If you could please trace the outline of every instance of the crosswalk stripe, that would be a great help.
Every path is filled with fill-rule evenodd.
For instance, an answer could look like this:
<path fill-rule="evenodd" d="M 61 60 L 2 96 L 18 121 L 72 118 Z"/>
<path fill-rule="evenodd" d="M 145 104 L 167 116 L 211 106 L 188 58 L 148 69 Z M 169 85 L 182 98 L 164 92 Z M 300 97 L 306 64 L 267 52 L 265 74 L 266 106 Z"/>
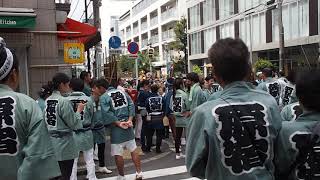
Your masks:
<path fill-rule="evenodd" d="M 179 166 L 175 167 L 169 168 L 155 170 L 143 172 L 143 179 L 147 179 L 159 177 L 174 175 L 179 174 L 186 173 L 187 171 L 186 166 Z M 129 174 L 131 175 L 126 175 L 126 179 L 135 179 L 135 174 Z M 113 176 L 115 177 L 111 177 L 102 179 L 100 180 L 113 180 L 117 178 L 117 176 Z M 190 179 L 185 179 L 188 180 L 196 180 L 192 178 Z"/>

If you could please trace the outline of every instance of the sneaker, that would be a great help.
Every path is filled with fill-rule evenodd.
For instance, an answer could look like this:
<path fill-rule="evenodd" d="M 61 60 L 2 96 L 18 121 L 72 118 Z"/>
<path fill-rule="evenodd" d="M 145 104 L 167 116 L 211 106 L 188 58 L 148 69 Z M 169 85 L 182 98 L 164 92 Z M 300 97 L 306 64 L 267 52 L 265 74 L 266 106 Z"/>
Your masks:
<path fill-rule="evenodd" d="M 181 154 L 177 154 L 176 156 L 176 160 L 178 160 L 186 157 L 184 156 L 186 155 L 179 153 Z"/>
<path fill-rule="evenodd" d="M 105 167 L 98 167 L 97 170 L 97 172 L 101 173 L 110 174 L 113 172 Z"/>
<path fill-rule="evenodd" d="M 181 138 L 181 145 L 186 145 L 186 139 L 185 138 Z"/>
<path fill-rule="evenodd" d="M 142 172 L 138 173 L 136 171 L 136 180 L 142 180 L 143 179 Z"/>
<path fill-rule="evenodd" d="M 125 176 L 118 175 L 117 178 L 117 180 L 126 180 Z"/>

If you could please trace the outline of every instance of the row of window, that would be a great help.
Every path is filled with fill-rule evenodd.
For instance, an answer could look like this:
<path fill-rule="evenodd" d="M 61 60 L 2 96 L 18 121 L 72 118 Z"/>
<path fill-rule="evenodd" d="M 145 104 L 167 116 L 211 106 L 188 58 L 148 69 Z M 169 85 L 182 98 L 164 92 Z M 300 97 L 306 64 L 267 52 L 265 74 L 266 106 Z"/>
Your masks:
<path fill-rule="evenodd" d="M 301 0 L 299 1 L 292 1 L 289 3 L 285 3 L 283 7 L 283 13 L 284 35 L 286 40 L 309 36 L 309 0 Z M 252 15 L 239 19 L 239 36 L 249 47 L 252 42 L 252 46 L 266 43 L 266 12 L 260 12 L 262 13 Z M 198 54 L 202 54 L 201 49 L 203 48 L 205 53 L 207 52 L 210 47 L 216 40 L 216 27 L 212 27 L 203 31 L 204 41 L 204 46 L 205 47 L 201 47 L 201 33 L 197 32 L 190 35 L 190 43 L 191 55 Z M 235 25 L 234 21 L 229 23 L 226 23 L 219 26 L 220 38 L 235 37 Z M 274 9 L 272 12 L 272 41 L 275 42 L 279 40 L 278 15 L 278 10 Z M 254 6 L 258 3 L 261 3 L 261 1 L 255 0 L 250 4 L 244 6 L 247 8 Z M 239 4 L 244 1 L 239 0 Z M 320 18 L 320 11 L 318 11 L 319 15 Z M 319 4 L 319 10 L 320 8 L 320 2 Z M 320 19 L 319 24 L 320 26 Z M 320 27 L 319 30 L 320 33 Z"/>

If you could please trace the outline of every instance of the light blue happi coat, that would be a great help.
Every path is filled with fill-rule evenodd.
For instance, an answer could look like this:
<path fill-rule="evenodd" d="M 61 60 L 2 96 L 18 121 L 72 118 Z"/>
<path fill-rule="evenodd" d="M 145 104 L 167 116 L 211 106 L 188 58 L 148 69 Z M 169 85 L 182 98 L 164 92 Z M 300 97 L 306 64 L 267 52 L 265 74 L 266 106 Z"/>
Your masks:
<path fill-rule="evenodd" d="M 254 89 L 245 82 L 239 81 L 227 85 L 216 100 L 209 101 L 196 108 L 192 114 L 188 128 L 189 132 L 187 137 L 186 158 L 186 163 L 187 169 L 191 176 L 213 180 L 236 180 L 240 179 L 249 180 L 273 180 L 274 166 L 273 161 L 274 151 L 273 151 L 276 138 L 281 128 L 281 118 L 276 101 L 268 93 Z"/>
<path fill-rule="evenodd" d="M 300 165 L 295 168 L 290 175 L 289 171 L 291 165 L 296 161 L 298 153 L 299 152 L 308 150 L 307 146 L 309 145 L 310 141 L 311 131 L 319 121 L 320 117 L 320 112 L 309 112 L 304 110 L 304 113 L 297 118 L 292 124 L 292 122 L 284 121 L 282 124 L 282 128 L 279 134 L 278 139 L 276 144 L 275 159 L 275 163 L 277 171 L 277 174 L 285 175 L 286 178 L 290 180 L 306 179 L 319 179 L 319 151 L 320 143 L 317 142 L 307 157 L 306 161 L 299 163 Z"/>
<path fill-rule="evenodd" d="M 5 85 L 0 85 L 0 113 L 1 117 L 0 130 L 0 179 L 3 180 L 44 180 L 61 175 L 54 151 L 42 113 L 37 103 L 29 97 L 23 94 L 15 92 L 12 89 Z"/>
<path fill-rule="evenodd" d="M 79 150 L 76 145 L 76 141 L 73 135 L 73 131 L 79 129 L 83 129 L 81 118 L 81 113 L 75 113 L 72 106 L 71 102 L 65 97 L 61 96 L 60 91 L 54 91 L 51 96 L 46 99 L 46 105 L 44 113 L 44 117 L 54 148 L 57 160 L 60 161 L 75 159 L 79 154 Z"/>
<path fill-rule="evenodd" d="M 87 151 L 93 148 L 93 136 L 92 132 L 93 124 L 93 120 L 94 106 L 92 101 L 90 97 L 86 96 L 87 95 L 82 92 L 73 92 L 66 98 L 71 102 L 73 106 L 73 110 L 76 112 L 79 103 L 84 102 L 86 102 L 85 108 L 83 112 L 81 114 L 81 120 L 83 128 L 74 131 L 74 135 L 76 142 L 79 151 Z"/>
<path fill-rule="evenodd" d="M 278 105 L 280 102 L 281 88 L 281 84 L 276 80 L 270 77 L 266 79 L 256 87 L 257 89 L 262 90 L 267 92 L 272 96 L 274 97 L 277 102 Z"/>
<path fill-rule="evenodd" d="M 297 103 L 293 103 L 288 105 L 283 108 L 281 112 L 281 116 L 284 121 L 288 121 L 293 122 L 303 113 L 302 107 L 300 106 L 299 102 L 295 102 Z"/>

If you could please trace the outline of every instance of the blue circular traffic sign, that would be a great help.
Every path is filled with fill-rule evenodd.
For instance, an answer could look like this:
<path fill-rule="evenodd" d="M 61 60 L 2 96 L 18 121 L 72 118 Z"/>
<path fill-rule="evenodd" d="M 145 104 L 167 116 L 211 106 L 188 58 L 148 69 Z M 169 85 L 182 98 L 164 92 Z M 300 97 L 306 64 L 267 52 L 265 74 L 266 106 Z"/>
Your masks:
<path fill-rule="evenodd" d="M 117 36 L 112 36 L 109 40 L 109 46 L 114 49 L 116 49 L 120 47 L 121 45 L 121 39 Z"/>
<path fill-rule="evenodd" d="M 136 42 L 132 42 L 128 44 L 128 49 L 129 53 L 133 54 L 137 54 L 139 50 L 139 46 Z"/>

